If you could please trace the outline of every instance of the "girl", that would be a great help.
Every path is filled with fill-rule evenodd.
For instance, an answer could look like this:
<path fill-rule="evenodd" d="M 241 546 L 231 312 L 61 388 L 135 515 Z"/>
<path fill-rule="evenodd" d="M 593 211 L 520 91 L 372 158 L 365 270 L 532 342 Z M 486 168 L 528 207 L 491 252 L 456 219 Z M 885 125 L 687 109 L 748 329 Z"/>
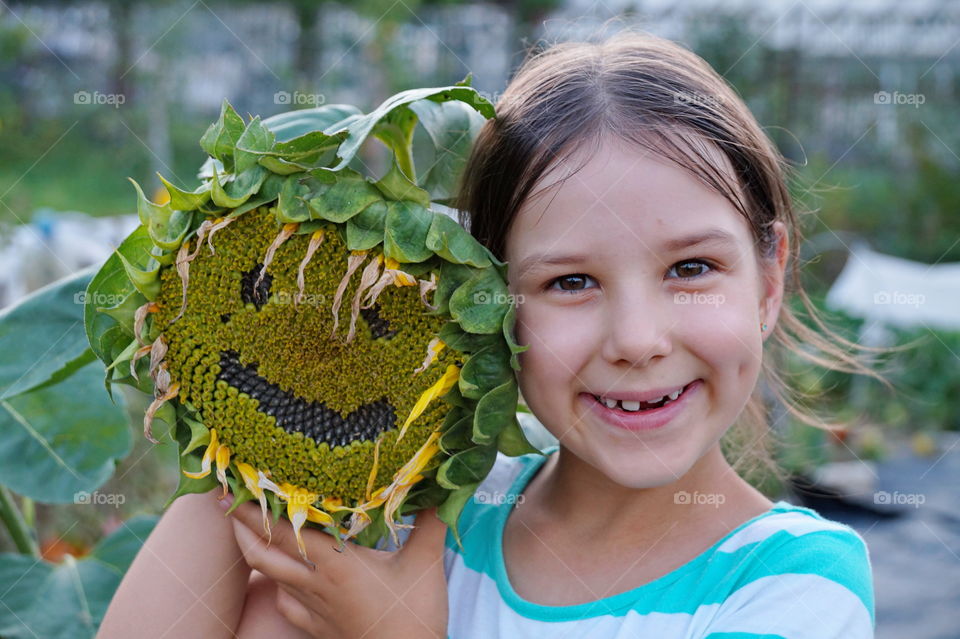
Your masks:
<path fill-rule="evenodd" d="M 559 443 L 544 454 L 500 459 L 461 516 L 462 547 L 426 512 L 400 552 L 384 553 L 350 546 L 343 555 L 327 552 L 316 573 L 299 563 L 292 539 L 275 537 L 269 549 L 259 535 L 259 512 L 249 503 L 238 509 L 231 528 L 203 495 L 175 503 L 145 546 L 111 606 L 104 628 L 114 614 L 136 598 L 135 575 L 146 574 L 151 555 L 170 561 L 162 540 L 175 547 L 168 519 L 196 517 L 208 540 L 233 530 L 238 544 L 217 545 L 218 557 L 201 556 L 211 584 L 179 597 L 180 623 L 204 633 L 291 636 L 483 637 L 848 638 L 872 637 L 875 616 L 867 546 L 854 530 L 782 501 L 772 503 L 738 474 L 769 460 L 766 424 L 758 384 L 761 371 L 771 392 L 785 396 L 767 342 L 833 369 L 877 375 L 848 352 L 859 348 L 829 333 L 800 287 L 796 258 L 801 236 L 786 184 L 782 159 L 740 99 L 704 61 L 673 42 L 627 32 L 599 44 L 559 44 L 529 59 L 515 76 L 477 140 L 466 169 L 459 207 L 474 236 L 509 264 L 509 288 L 517 303 L 517 340 L 530 348 L 521 355 L 520 388 L 526 404 Z M 806 328 L 782 302 L 785 289 L 796 294 L 831 341 Z M 331 538 L 311 530 L 309 555 L 320 557 Z M 149 597 L 169 598 L 174 579 L 167 577 Z M 194 553 L 173 565 L 170 574 L 199 564 Z M 152 602 L 148 614 L 177 619 Z M 258 570 L 247 586 L 248 565 Z M 817 421 L 792 407 L 801 420 Z"/>

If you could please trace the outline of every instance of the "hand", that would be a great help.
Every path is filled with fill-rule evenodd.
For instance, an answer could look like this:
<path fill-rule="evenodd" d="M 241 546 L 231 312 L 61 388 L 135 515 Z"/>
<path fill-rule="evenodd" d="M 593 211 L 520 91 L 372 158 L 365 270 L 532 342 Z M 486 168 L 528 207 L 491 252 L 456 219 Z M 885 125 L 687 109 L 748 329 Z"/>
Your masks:
<path fill-rule="evenodd" d="M 396 552 L 378 551 L 347 542 L 339 553 L 336 539 L 321 530 L 303 528 L 302 535 L 309 558 L 317 565 L 313 570 L 301 560 L 293 530 L 289 525 L 273 525 L 270 547 L 262 536 L 262 515 L 255 503 L 245 503 L 232 512 L 236 540 L 249 566 L 273 579 L 278 585 L 277 608 L 291 623 L 315 637 L 331 637 L 375 639 L 382 637 L 401 638 L 446 637 L 448 610 L 443 554 L 446 527 L 432 508 L 417 514 L 414 528 L 403 547 Z"/>

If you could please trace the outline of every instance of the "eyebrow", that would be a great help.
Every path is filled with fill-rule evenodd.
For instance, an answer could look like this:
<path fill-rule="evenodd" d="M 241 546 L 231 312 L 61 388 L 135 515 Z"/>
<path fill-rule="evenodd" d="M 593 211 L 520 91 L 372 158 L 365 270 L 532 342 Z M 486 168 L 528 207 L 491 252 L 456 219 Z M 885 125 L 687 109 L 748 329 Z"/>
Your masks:
<path fill-rule="evenodd" d="M 736 244 L 736 238 L 728 232 L 718 228 L 708 230 L 670 240 L 663 244 L 663 249 L 669 252 L 673 252 L 709 243 L 722 244 Z M 586 263 L 591 257 L 586 254 L 563 254 L 553 255 L 546 253 L 536 253 L 523 260 L 519 266 L 519 277 L 531 271 L 550 265 L 564 265 Z"/>

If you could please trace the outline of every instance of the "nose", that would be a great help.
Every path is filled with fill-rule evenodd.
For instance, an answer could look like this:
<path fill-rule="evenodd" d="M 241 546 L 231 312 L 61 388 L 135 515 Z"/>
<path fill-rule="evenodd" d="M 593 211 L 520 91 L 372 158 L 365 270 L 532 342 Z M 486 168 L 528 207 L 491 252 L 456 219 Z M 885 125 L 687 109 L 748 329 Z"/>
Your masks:
<path fill-rule="evenodd" d="M 606 361 L 616 365 L 626 363 L 632 367 L 645 367 L 657 358 L 661 358 L 672 352 L 672 343 L 671 336 L 676 318 L 668 312 L 667 303 L 659 301 L 656 295 L 635 291 L 610 300 L 604 311 L 607 315 L 605 319 L 605 330 L 602 339 L 601 354 Z"/>

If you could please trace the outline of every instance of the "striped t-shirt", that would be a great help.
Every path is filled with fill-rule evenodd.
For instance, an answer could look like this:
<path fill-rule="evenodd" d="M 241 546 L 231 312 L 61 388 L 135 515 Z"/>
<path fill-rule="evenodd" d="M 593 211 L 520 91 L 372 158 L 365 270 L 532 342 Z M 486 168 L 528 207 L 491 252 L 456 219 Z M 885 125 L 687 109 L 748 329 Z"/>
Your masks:
<path fill-rule="evenodd" d="M 874 637 L 874 605 L 869 555 L 863 539 L 850 527 L 823 518 L 813 510 L 778 501 L 767 512 L 743 523 L 694 559 L 666 575 L 637 588 L 588 603 L 563 606 L 541 605 L 522 599 L 509 584 L 502 551 L 502 538 L 505 522 L 517 498 L 547 457 L 534 454 L 513 458 L 498 454 L 497 463 L 462 512 L 458 525 L 464 549 L 460 550 L 449 531 L 446 538 L 445 568 L 448 584 L 449 614 L 448 634 L 451 639 L 518 639 L 539 637 L 581 639 L 860 639 Z"/>

